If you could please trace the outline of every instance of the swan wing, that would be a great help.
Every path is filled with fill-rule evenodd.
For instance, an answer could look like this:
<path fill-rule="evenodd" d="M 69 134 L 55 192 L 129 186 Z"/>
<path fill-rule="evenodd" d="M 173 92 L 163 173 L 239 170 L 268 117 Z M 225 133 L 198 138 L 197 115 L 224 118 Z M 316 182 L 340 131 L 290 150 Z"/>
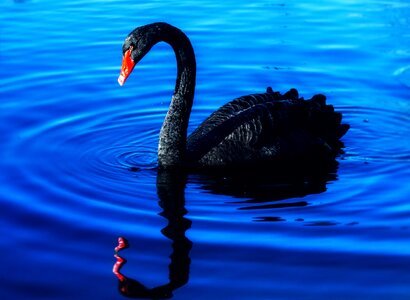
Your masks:
<path fill-rule="evenodd" d="M 209 117 L 188 137 L 186 155 L 189 164 L 194 165 L 218 166 L 241 165 L 248 163 L 254 163 L 277 159 L 292 158 L 296 156 L 310 155 L 314 152 L 319 153 L 324 152 L 332 152 L 340 146 L 338 139 L 347 131 L 346 125 L 341 124 L 341 114 L 334 112 L 332 105 L 327 105 L 323 95 L 317 95 L 308 101 L 298 97 L 298 92 L 293 89 L 283 95 L 268 88 L 267 93 L 249 95 L 238 98 L 226 104 L 216 111 Z"/>

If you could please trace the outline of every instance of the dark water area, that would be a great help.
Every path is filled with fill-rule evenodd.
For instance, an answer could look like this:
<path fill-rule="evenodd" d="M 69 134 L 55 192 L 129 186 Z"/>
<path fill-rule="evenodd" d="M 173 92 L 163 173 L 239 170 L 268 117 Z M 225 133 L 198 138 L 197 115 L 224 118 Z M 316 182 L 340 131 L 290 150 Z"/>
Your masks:
<path fill-rule="evenodd" d="M 182 299 L 410 299 L 410 4 L 406 1 L 312 1 L 304 3 L 292 1 L 201 1 L 69 1 L 3 0 L 0 4 L 0 220 L 1 244 L 0 299 L 123 299 L 126 292 L 130 296 Z M 344 151 L 331 166 L 289 171 L 284 174 L 268 170 L 225 173 L 204 173 L 173 174 L 157 171 L 157 148 L 159 131 L 169 104 L 175 82 L 176 66 L 173 51 L 167 44 L 158 44 L 138 65 L 123 88 L 117 83 L 122 57 L 121 46 L 126 35 L 136 26 L 163 20 L 182 29 L 190 38 L 195 50 L 198 65 L 196 94 L 188 131 L 192 132 L 209 114 L 225 103 L 241 95 L 264 92 L 267 86 L 282 92 L 294 87 L 306 98 L 318 93 L 324 93 L 352 128 L 343 138 Z M 127 262 L 120 271 L 128 280 L 121 283 L 113 273 L 114 255 L 119 235 L 128 239 L 129 247 L 118 252 Z"/>

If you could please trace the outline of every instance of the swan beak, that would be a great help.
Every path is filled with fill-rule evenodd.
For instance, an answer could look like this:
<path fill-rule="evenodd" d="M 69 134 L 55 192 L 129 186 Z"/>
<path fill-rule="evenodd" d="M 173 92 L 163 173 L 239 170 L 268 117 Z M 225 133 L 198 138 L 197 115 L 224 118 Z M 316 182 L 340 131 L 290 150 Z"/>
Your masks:
<path fill-rule="evenodd" d="M 131 73 L 136 64 L 133 59 L 132 61 L 131 54 L 131 49 L 130 49 L 126 51 L 123 57 L 122 66 L 119 78 L 118 79 L 118 83 L 122 86 Z"/>

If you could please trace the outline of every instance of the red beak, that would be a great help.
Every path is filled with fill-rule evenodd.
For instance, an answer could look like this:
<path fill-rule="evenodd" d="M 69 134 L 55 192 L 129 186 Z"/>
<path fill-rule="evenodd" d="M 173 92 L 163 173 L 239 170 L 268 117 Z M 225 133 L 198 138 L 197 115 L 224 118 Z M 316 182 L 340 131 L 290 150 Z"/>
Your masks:
<path fill-rule="evenodd" d="M 127 78 L 128 78 L 132 71 L 135 66 L 135 62 L 132 60 L 131 55 L 131 50 L 133 49 L 130 49 L 126 51 L 123 57 L 122 66 L 120 75 L 118 79 L 118 83 L 122 86 L 125 82 Z"/>

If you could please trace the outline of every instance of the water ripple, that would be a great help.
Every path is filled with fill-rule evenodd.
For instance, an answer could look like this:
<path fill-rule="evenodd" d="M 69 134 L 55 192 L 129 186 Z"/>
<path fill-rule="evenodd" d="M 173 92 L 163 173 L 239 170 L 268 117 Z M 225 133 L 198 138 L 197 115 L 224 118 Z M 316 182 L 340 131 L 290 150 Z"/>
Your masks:
<path fill-rule="evenodd" d="M 404 85 L 408 87 L 410 87 L 410 66 L 408 66 L 400 68 L 394 72 L 394 76 L 396 76 L 400 82 Z"/>
<path fill-rule="evenodd" d="M 353 106 L 342 108 L 347 123 L 351 124 L 351 129 L 345 139 L 347 140 L 346 158 L 363 160 L 368 161 L 410 161 L 410 141 L 408 138 L 410 135 L 410 128 L 408 125 L 410 121 L 410 107 L 405 107 L 401 110 L 395 110 L 384 108 L 379 108 Z"/>

